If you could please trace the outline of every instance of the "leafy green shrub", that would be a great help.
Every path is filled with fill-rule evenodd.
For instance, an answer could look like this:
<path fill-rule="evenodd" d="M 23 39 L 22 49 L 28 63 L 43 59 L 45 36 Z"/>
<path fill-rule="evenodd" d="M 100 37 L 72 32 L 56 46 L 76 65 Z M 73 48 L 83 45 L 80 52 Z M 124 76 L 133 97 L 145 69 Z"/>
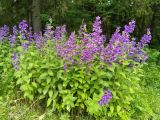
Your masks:
<path fill-rule="evenodd" d="M 151 119 L 158 120 L 160 117 L 160 106 L 159 108 L 160 101 L 160 97 L 159 90 L 157 90 L 154 88 L 151 87 L 153 86 L 148 87 L 150 86 L 146 87 L 142 86 L 142 90 L 141 92 L 137 94 L 136 99 L 138 101 L 136 101 L 134 106 L 133 106 L 135 109 L 135 114 L 133 116 L 134 119 L 138 119 L 142 120 L 147 119 Z"/>
<path fill-rule="evenodd" d="M 147 49 L 148 55 L 149 53 L 149 58 L 147 63 L 143 66 L 143 76 L 141 76 L 141 81 L 140 86 L 141 84 L 141 90 L 136 96 L 137 101 L 135 103 L 134 107 L 136 112 L 135 112 L 134 116 L 135 116 L 134 118 L 143 120 L 146 119 L 153 119 L 157 120 L 160 119 L 160 106 L 159 108 L 160 100 L 160 80 L 160 73 L 159 58 L 160 53 L 157 50 Z"/>
<path fill-rule="evenodd" d="M 48 49 L 44 48 L 42 53 L 33 46 L 29 46 L 27 51 L 23 54 L 20 55 L 20 59 L 19 70 L 14 73 L 17 78 L 17 85 L 20 85 L 20 89 L 24 92 L 24 96 L 32 100 L 38 99 L 44 102 L 46 101 L 46 106 L 51 106 L 54 110 L 63 111 L 68 111 L 81 109 L 84 111 L 86 110 L 89 114 L 93 115 L 98 118 L 102 118 L 102 116 L 106 117 L 110 119 L 129 119 L 134 112 L 131 107 L 132 103 L 137 100 L 133 98 L 135 93 L 139 90 L 139 79 L 141 74 L 141 70 L 140 66 L 129 67 L 126 65 L 121 65 L 115 64 L 109 65 L 101 63 L 94 62 L 92 66 L 80 65 L 74 66 L 70 66 L 64 71 L 64 62 L 57 57 L 54 52 L 53 48 L 53 44 L 48 41 L 47 48 Z M 104 89 L 108 89 L 112 91 L 113 98 L 106 107 L 101 107 L 98 103 L 101 97 Z"/>
<path fill-rule="evenodd" d="M 10 44 L 14 46 L 7 52 L 10 60 L 8 70 L 13 70 L 10 79 L 12 82 L 13 78 L 16 82 L 16 87 L 20 89 L 24 94 L 25 97 L 32 101 L 36 100 L 42 103 L 45 107 L 49 107 L 58 112 L 63 113 L 69 117 L 69 114 L 88 114 L 93 116 L 97 119 L 118 119 L 127 120 L 133 118 L 137 111 L 138 105 L 142 102 L 142 99 L 137 102 L 138 96 L 137 98 L 138 93 L 142 91 L 140 87 L 140 78 L 142 78 L 143 70 L 142 71 L 143 63 L 147 60 L 147 55 L 143 48 L 151 41 L 151 34 L 149 29 L 147 29 L 147 33 L 142 38 L 140 42 L 136 43 L 134 38 L 132 38 L 131 33 L 133 33 L 135 26 L 135 21 L 132 20 L 129 25 L 125 25 L 124 31 L 120 32 L 120 28 L 118 27 L 107 45 L 105 45 L 106 40 L 104 35 L 102 35 L 101 22 L 100 17 L 97 17 L 93 25 L 93 29 L 92 33 L 86 33 L 85 24 L 82 28 L 77 37 L 73 31 L 68 39 L 66 32 L 65 26 L 60 27 L 56 27 L 55 31 L 52 30 L 52 26 L 48 26 L 44 34 L 36 34 L 32 35 L 32 31 L 28 31 L 28 26 L 25 20 L 19 24 L 19 31 L 15 30 L 15 26 L 13 33 L 10 38 Z M 10 65 L 14 67 L 14 69 L 9 69 Z M 5 75 L 9 76 L 9 72 L 5 72 Z M 138 109 L 143 113 L 146 114 L 142 109 Z M 1 71 L 5 70 L 4 66 Z M 8 62 L 7 58 L 5 62 Z M 147 107 L 145 105 L 141 107 Z"/>
<path fill-rule="evenodd" d="M 9 90 L 13 90 L 11 89 L 15 86 L 13 84 L 14 74 L 14 70 L 12 64 L 12 51 L 13 51 L 10 47 L 10 46 L 7 42 L 5 43 L 0 43 L 0 52 L 1 50 L 0 59 L 0 85 L 1 85 L 0 89 L 0 93 L 1 95 L 5 95 L 8 94 Z"/>
<path fill-rule="evenodd" d="M 99 116 L 99 118 L 100 120 L 102 116 L 107 116 L 107 119 L 123 119 L 121 120 L 131 119 L 133 113 L 135 112 L 133 108 L 132 107 L 133 103 L 136 101 L 135 96 L 136 93 L 141 90 L 139 84 L 140 79 L 139 78 L 141 74 L 141 68 L 137 67 L 132 68 L 128 68 L 124 66 L 122 66 L 116 65 L 114 71 L 112 71 L 112 76 L 109 80 L 105 81 L 108 88 L 109 89 L 112 91 L 113 97 L 109 104 L 106 106 L 102 108 L 97 105 L 96 106 L 96 101 L 97 101 L 99 97 L 97 99 L 96 97 L 89 101 L 87 105 L 89 106 L 89 112 L 94 113 L 94 114 Z M 99 107 L 99 111 L 98 109 Z M 94 104 L 91 104 L 92 103 Z"/>

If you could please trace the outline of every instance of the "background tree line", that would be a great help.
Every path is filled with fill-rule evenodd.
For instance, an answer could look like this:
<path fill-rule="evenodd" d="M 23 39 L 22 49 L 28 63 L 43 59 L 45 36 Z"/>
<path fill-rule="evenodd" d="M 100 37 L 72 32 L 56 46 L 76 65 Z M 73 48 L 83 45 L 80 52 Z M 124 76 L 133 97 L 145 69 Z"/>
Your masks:
<path fill-rule="evenodd" d="M 66 24 L 69 31 L 78 30 L 82 22 L 82 21 L 86 23 L 89 30 L 96 16 L 102 17 L 103 23 L 103 31 L 109 39 L 117 26 L 121 26 L 127 23 L 132 19 L 136 20 L 136 24 L 137 24 L 135 33 L 137 37 L 140 37 L 145 31 L 147 27 L 151 28 L 153 39 L 150 47 L 160 48 L 160 0 L 0 0 L 0 27 L 4 24 L 11 26 L 18 23 L 23 19 L 26 19 L 33 28 L 35 32 L 40 31 L 44 29 L 46 23 L 50 17 L 53 19 L 53 26 L 61 25 Z"/>

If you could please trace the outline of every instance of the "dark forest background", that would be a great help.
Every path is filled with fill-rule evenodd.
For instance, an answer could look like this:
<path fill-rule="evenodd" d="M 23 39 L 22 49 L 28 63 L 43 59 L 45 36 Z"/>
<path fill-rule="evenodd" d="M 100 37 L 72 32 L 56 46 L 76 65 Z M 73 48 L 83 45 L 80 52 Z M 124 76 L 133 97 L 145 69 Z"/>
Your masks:
<path fill-rule="evenodd" d="M 53 26 L 61 25 L 66 24 L 68 31 L 78 30 L 83 21 L 87 24 L 88 31 L 91 29 L 92 22 L 93 22 L 96 16 L 102 17 L 103 25 L 103 31 L 105 35 L 106 33 L 108 40 L 112 34 L 117 26 L 122 26 L 128 23 L 132 19 L 136 20 L 136 28 L 135 35 L 139 38 L 145 31 L 150 26 L 153 38 L 150 47 L 160 49 L 160 0 L 0 0 L 0 26 L 6 24 L 10 26 L 10 27 L 24 19 L 26 19 L 33 28 L 35 32 L 43 31 L 47 22 L 48 22 L 49 18 L 53 18 Z"/>

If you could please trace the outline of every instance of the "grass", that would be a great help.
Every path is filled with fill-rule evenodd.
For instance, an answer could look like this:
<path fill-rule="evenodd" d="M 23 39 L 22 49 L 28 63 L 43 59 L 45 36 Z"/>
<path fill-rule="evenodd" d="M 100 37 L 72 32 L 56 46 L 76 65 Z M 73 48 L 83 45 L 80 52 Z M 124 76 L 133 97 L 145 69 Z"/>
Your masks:
<path fill-rule="evenodd" d="M 53 113 L 50 109 L 45 110 L 35 102 L 33 103 L 28 103 L 27 101 L 23 100 L 13 100 L 9 102 L 7 101 L 5 102 L 1 97 L 0 108 L 0 120 L 76 120 L 95 120 L 90 116 L 82 116 L 84 115 L 74 116 L 75 115 L 70 116 L 69 114 L 65 113 L 61 114 L 57 113 Z"/>
<path fill-rule="evenodd" d="M 16 99 L 22 97 L 20 96 L 18 92 L 17 98 L 14 98 L 15 100 L 8 95 L 4 97 L 0 97 L 0 120 L 95 120 L 93 117 L 81 114 L 82 115 L 70 115 L 66 113 L 56 113 L 52 112 L 52 110 L 43 108 L 35 101 L 31 103 L 24 99 Z M 137 94 L 137 102 L 138 108 L 135 108 L 135 115 L 134 119 L 137 120 L 160 120 L 160 63 L 159 63 L 154 60 L 159 60 L 158 58 L 152 60 L 151 58 L 155 58 L 154 54 L 151 55 L 154 56 L 150 58 L 150 61 L 144 67 L 144 75 L 141 80 L 141 82 L 142 92 Z"/>

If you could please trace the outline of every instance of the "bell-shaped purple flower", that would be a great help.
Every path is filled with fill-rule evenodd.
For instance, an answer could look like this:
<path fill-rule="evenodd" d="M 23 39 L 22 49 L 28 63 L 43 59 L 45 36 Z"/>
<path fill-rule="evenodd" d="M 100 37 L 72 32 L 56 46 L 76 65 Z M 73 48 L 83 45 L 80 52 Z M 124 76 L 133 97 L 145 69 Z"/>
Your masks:
<path fill-rule="evenodd" d="M 107 90 L 104 90 L 104 95 L 100 98 L 102 99 L 98 101 L 98 104 L 102 106 L 106 105 L 106 103 L 107 105 L 109 101 L 112 97 L 112 95 L 111 91 Z"/>
<path fill-rule="evenodd" d="M 11 35 L 9 39 L 10 41 L 10 45 L 12 46 L 16 44 L 16 35 Z"/>
<path fill-rule="evenodd" d="M 12 58 L 12 63 L 15 70 L 18 70 L 19 59 L 17 54 L 18 53 L 14 52 Z"/>
<path fill-rule="evenodd" d="M 28 46 L 27 43 L 23 42 L 25 43 L 22 43 L 21 45 L 24 51 L 25 50 L 26 50 Z"/>
<path fill-rule="evenodd" d="M 25 32 L 27 32 L 28 25 L 26 20 L 24 20 L 20 22 L 19 25 L 20 33 Z"/>
<path fill-rule="evenodd" d="M 7 36 L 9 32 L 9 29 L 7 25 L 4 25 L 4 26 L 0 28 L 0 40 L 4 41 Z"/>
<path fill-rule="evenodd" d="M 125 25 L 125 26 L 124 29 L 125 27 L 124 31 L 127 33 L 133 33 L 133 32 L 135 28 L 135 21 L 133 19 L 130 23 L 129 21 L 129 25 Z"/>

